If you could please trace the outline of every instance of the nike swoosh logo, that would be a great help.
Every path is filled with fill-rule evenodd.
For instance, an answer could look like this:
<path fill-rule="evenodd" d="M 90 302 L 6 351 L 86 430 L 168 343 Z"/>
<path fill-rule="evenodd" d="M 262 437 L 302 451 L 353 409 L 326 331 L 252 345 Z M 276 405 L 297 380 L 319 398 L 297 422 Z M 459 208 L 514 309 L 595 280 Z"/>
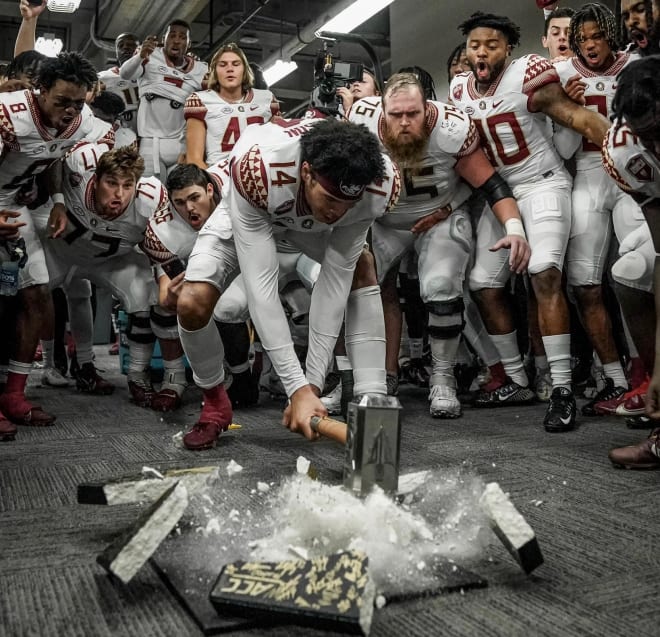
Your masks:
<path fill-rule="evenodd" d="M 253 105 L 255 106 L 251 106 L 250 109 L 251 111 L 256 110 L 260 107 L 257 105 Z"/>
<path fill-rule="evenodd" d="M 572 418 L 573 417 L 569 416 L 565 418 L 560 418 L 560 421 L 565 425 L 571 424 Z"/>
<path fill-rule="evenodd" d="M 500 102 L 493 102 L 492 107 L 495 108 L 499 107 L 503 102 L 503 100 L 498 101 Z"/>
<path fill-rule="evenodd" d="M 505 394 L 500 393 L 500 394 L 496 395 L 498 396 L 498 400 L 502 402 L 506 400 L 518 390 L 516 388 L 512 388 Z"/>

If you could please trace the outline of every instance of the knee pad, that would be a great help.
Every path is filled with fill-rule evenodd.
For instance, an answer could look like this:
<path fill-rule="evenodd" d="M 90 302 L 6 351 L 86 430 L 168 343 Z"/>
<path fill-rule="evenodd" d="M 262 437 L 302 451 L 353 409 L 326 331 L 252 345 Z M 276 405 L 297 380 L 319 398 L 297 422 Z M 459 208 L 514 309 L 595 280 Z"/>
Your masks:
<path fill-rule="evenodd" d="M 177 317 L 175 313 L 171 313 L 159 306 L 152 306 L 150 312 L 150 325 L 155 336 L 160 339 L 174 340 L 179 338 L 177 322 Z"/>
<path fill-rule="evenodd" d="M 151 326 L 149 312 L 136 312 L 128 315 L 126 334 L 128 340 L 138 343 L 147 344 L 155 343 L 155 336 Z"/>
<path fill-rule="evenodd" d="M 611 272 L 613 280 L 622 285 L 636 289 L 647 291 L 652 291 L 653 287 L 653 264 L 648 261 L 642 254 L 636 251 L 631 251 L 623 255 L 612 265 Z"/>
<path fill-rule="evenodd" d="M 461 297 L 452 300 L 428 302 L 425 304 L 429 313 L 428 332 L 430 337 L 440 339 L 449 339 L 459 336 L 463 330 L 465 324 L 463 318 L 463 313 L 464 303 Z"/>

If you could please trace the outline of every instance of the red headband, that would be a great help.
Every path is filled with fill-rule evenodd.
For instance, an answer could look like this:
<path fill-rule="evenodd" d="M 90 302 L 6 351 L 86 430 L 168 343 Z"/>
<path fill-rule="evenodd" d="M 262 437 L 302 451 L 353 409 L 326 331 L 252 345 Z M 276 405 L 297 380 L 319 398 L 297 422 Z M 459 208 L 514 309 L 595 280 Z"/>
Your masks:
<path fill-rule="evenodd" d="M 366 185 L 350 184 L 343 182 L 343 181 L 338 184 L 323 176 L 315 172 L 313 172 L 314 177 L 318 182 L 329 194 L 338 199 L 348 201 L 356 201 L 360 199 L 365 191 Z"/>

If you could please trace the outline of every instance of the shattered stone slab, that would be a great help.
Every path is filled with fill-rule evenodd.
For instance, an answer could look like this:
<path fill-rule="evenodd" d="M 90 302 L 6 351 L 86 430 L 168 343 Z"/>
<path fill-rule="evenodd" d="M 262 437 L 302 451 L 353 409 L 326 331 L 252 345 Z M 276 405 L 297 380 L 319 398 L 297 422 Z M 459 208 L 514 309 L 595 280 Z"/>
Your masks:
<path fill-rule="evenodd" d="M 526 574 L 530 573 L 542 564 L 544 560 L 534 531 L 510 500 L 508 496 L 497 483 L 488 483 L 479 501 L 490 522 L 492 529 Z"/>
<path fill-rule="evenodd" d="M 184 485 L 190 494 L 200 491 L 213 479 L 219 475 L 219 466 L 214 465 L 181 469 L 168 469 L 159 474 L 154 470 L 121 477 L 82 483 L 78 485 L 77 498 L 79 504 L 92 504 L 109 505 L 130 504 L 155 501 L 166 491 L 178 482 Z"/>
<path fill-rule="evenodd" d="M 180 483 L 175 483 L 153 503 L 131 528 L 110 545 L 97 557 L 97 561 L 103 568 L 126 584 L 131 580 L 176 525 L 183 514 L 188 504 L 188 493 L 186 487 Z"/>

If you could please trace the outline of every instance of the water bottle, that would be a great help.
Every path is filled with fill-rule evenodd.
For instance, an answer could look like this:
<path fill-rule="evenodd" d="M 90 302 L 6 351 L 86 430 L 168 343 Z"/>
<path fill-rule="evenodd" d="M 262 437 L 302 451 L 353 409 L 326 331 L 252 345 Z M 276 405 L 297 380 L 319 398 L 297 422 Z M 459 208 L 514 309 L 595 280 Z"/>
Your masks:
<path fill-rule="evenodd" d="M 8 257 L 4 260 L 0 266 L 0 295 L 5 296 L 14 296 L 18 293 L 19 273 L 19 269 L 25 266 L 27 259 L 27 253 L 23 237 L 19 239 L 6 242 Z"/>
<path fill-rule="evenodd" d="M 5 296 L 16 296 L 18 289 L 19 265 L 19 261 L 2 261 L 0 272 L 0 295 Z"/>

